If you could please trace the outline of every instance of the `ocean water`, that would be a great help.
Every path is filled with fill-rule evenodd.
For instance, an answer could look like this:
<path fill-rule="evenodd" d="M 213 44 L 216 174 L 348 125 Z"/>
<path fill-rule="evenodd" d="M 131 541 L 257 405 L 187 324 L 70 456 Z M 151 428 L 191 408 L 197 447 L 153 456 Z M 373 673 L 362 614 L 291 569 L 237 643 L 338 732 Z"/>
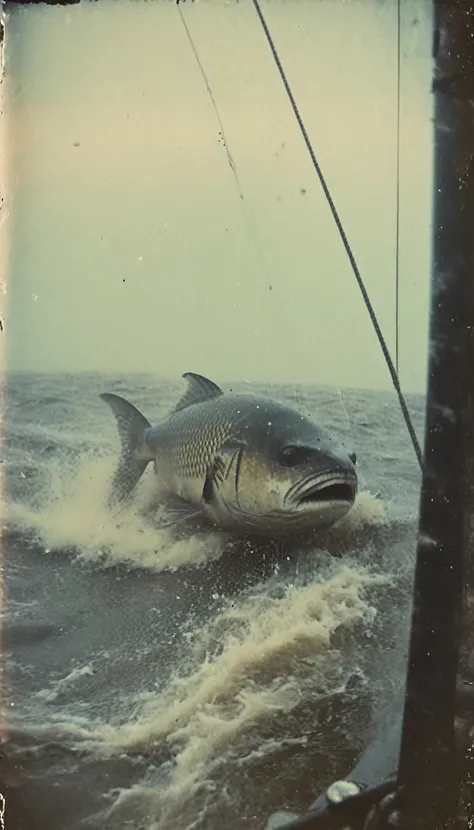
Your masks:
<path fill-rule="evenodd" d="M 153 471 L 146 472 L 131 506 L 115 520 L 104 506 L 110 474 L 117 458 L 118 442 L 114 419 L 98 394 L 112 390 L 130 399 L 152 422 L 165 415 L 180 393 L 181 384 L 146 375 L 110 376 L 98 374 L 45 375 L 11 374 L 3 380 L 4 435 L 2 455 L 3 483 L 3 706 L 2 755 L 7 784 L 6 823 L 15 828 L 176 830 L 264 828 L 268 814 L 278 809 L 303 811 L 326 784 L 346 774 L 373 730 L 380 713 L 404 683 L 420 479 L 416 460 L 394 393 L 324 387 L 256 386 L 233 382 L 232 389 L 264 392 L 301 408 L 349 443 L 357 453 L 361 490 L 351 513 L 330 530 L 304 545 L 292 542 L 251 545 L 208 528 L 175 531 L 153 527 Z M 424 398 L 407 397 L 419 439 L 423 439 Z"/>

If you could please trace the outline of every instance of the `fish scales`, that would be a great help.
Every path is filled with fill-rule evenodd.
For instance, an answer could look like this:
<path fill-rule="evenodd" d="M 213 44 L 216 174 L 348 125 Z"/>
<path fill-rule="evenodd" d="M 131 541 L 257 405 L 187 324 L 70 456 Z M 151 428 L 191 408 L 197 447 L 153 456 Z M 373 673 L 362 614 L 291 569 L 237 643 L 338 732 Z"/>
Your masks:
<path fill-rule="evenodd" d="M 155 436 L 160 442 L 160 454 L 173 468 L 179 476 L 193 478 L 204 477 L 217 451 L 232 435 L 236 427 L 236 418 L 231 416 L 240 414 L 235 407 L 229 407 L 229 402 L 218 399 L 205 405 L 195 404 L 186 409 L 174 413 L 163 425 L 156 428 Z"/>

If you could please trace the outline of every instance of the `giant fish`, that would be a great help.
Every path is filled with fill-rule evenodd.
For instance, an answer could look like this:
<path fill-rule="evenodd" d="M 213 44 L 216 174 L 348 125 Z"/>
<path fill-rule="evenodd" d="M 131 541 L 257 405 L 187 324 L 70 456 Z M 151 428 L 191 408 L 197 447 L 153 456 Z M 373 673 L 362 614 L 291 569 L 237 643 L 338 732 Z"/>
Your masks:
<path fill-rule="evenodd" d="M 111 408 L 116 418 L 121 445 L 121 456 L 113 479 L 109 506 L 119 506 L 128 500 L 149 463 L 154 462 L 162 496 L 162 526 L 191 518 L 205 518 L 214 525 L 238 536 L 255 535 L 273 537 L 326 528 L 346 514 L 353 506 L 357 491 L 356 455 L 343 447 L 324 429 L 295 409 L 269 397 L 253 394 L 226 394 L 212 381 L 200 375 L 189 372 L 182 376 L 187 380 L 187 390 L 169 415 L 154 426 L 130 403 L 118 395 L 105 393 L 100 396 Z"/>

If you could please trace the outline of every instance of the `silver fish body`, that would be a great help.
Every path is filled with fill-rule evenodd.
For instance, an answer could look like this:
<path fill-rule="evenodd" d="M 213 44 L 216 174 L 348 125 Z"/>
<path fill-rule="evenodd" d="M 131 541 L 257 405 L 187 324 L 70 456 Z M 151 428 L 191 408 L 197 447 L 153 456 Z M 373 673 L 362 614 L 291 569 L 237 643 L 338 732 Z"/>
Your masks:
<path fill-rule="evenodd" d="M 254 534 L 268 536 L 280 536 L 329 526 L 352 508 L 357 492 L 357 474 L 355 468 L 355 456 L 341 447 L 328 432 L 293 408 L 265 396 L 226 394 L 213 382 L 197 374 L 187 372 L 188 389 L 172 413 L 153 428 L 135 407 L 116 395 L 106 394 L 100 395 L 114 411 L 122 444 L 122 454 L 112 485 L 111 504 L 119 504 L 128 499 L 149 462 L 153 460 L 165 501 L 165 517 L 161 524 L 170 524 L 186 518 L 204 516 L 215 525 L 239 535 Z"/>

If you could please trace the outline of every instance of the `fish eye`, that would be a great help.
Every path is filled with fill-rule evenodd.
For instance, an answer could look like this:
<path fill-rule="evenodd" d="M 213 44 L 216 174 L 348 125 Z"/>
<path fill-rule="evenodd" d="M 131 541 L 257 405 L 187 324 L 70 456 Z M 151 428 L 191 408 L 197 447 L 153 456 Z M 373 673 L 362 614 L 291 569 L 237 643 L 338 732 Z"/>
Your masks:
<path fill-rule="evenodd" d="M 280 456 L 282 463 L 286 466 L 291 467 L 297 465 L 301 460 L 301 453 L 299 448 L 294 446 L 289 445 L 285 447 L 281 450 Z"/>
<path fill-rule="evenodd" d="M 350 454 L 349 452 L 349 457 L 353 464 L 355 465 L 357 461 L 357 456 L 355 452 L 351 452 Z"/>

